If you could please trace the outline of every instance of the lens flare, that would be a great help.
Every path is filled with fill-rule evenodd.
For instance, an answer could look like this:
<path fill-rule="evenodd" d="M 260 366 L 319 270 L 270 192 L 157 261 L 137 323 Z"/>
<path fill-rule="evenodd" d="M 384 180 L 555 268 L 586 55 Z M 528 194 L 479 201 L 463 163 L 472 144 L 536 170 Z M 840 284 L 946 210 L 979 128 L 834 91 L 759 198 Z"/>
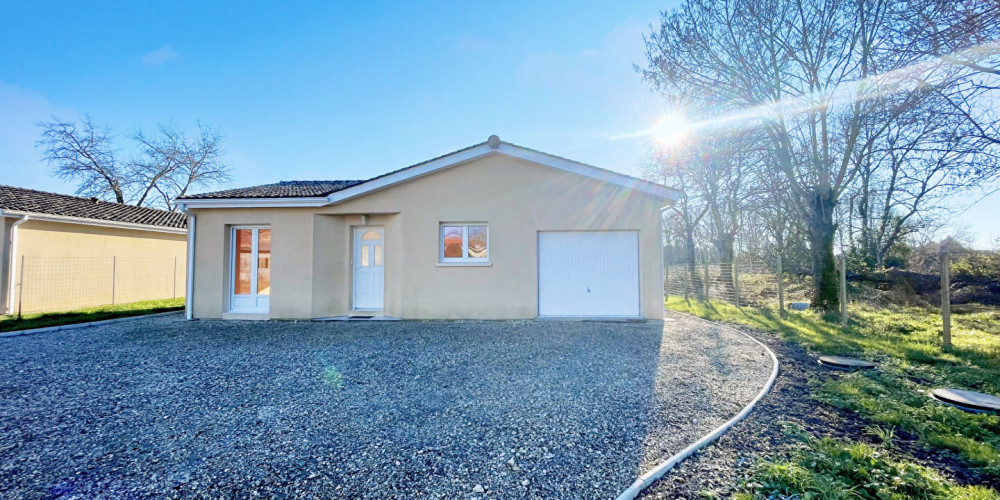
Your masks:
<path fill-rule="evenodd" d="M 650 129 L 609 137 L 613 140 L 646 137 L 651 137 L 663 146 L 676 146 L 688 136 L 697 136 L 714 129 L 721 129 L 749 124 L 754 125 L 772 123 L 814 111 L 833 111 L 846 106 L 871 100 L 884 96 L 909 92 L 921 86 L 934 84 L 938 70 L 964 66 L 974 66 L 984 59 L 1000 56 L 1000 41 L 993 41 L 865 78 L 841 83 L 832 87 L 778 101 L 760 104 L 737 110 L 705 120 L 688 122 L 680 114 L 671 114 L 658 119 Z"/>
<path fill-rule="evenodd" d="M 688 128 L 686 121 L 680 115 L 669 115 L 661 118 L 655 122 L 648 132 L 658 143 L 665 146 L 669 146 L 677 144 L 683 140 L 687 134 Z"/>

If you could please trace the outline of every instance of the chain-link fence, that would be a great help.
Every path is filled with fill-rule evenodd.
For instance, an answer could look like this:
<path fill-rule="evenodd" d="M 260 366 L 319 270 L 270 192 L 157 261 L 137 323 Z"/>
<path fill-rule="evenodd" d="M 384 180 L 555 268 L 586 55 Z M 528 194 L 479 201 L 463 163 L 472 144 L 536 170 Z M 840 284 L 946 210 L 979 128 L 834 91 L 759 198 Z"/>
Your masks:
<path fill-rule="evenodd" d="M 83 308 L 132 302 L 183 297 L 185 290 L 185 262 L 175 257 L 34 257 L 20 256 L 16 262 L 13 304 L 11 314 L 64 311 Z"/>

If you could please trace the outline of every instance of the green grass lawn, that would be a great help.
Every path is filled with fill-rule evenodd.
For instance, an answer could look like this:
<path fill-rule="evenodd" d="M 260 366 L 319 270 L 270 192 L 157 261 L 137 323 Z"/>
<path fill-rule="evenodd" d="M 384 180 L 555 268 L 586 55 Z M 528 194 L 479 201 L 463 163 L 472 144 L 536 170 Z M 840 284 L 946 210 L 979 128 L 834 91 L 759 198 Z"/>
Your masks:
<path fill-rule="evenodd" d="M 104 320 L 116 318 L 178 310 L 184 308 L 184 298 L 156 300 L 102 306 L 57 313 L 35 313 L 22 315 L 22 319 L 18 319 L 14 316 L 0 316 L 0 332 L 4 332 Z"/>
<path fill-rule="evenodd" d="M 764 498 L 793 490 L 812 491 L 815 498 L 896 498 L 885 492 L 908 491 L 898 498 L 1000 498 L 995 491 L 987 488 L 960 488 L 938 477 L 935 472 L 910 464 L 890 451 L 893 432 L 900 430 L 916 435 L 923 446 L 952 450 L 969 466 L 1000 477 L 1000 416 L 971 414 L 932 401 L 926 393 L 937 387 L 954 387 L 1000 395 L 1000 311 L 984 309 L 953 314 L 953 348 L 944 351 L 941 346 L 941 318 L 936 310 L 896 306 L 876 308 L 852 303 L 850 324 L 842 330 L 838 321 L 827 321 L 815 312 L 790 312 L 784 319 L 772 308 L 738 308 L 724 303 L 687 301 L 679 297 L 667 300 L 668 308 L 719 321 L 746 325 L 780 333 L 784 339 L 798 342 L 817 354 L 839 354 L 859 357 L 878 362 L 880 370 L 814 380 L 814 396 L 821 401 L 857 412 L 891 437 L 880 450 L 861 443 L 845 443 L 806 437 L 794 454 L 759 465 L 748 490 L 753 498 Z M 880 490 L 867 487 L 879 482 L 869 477 L 873 468 L 883 471 L 889 466 L 909 472 L 897 477 L 902 483 Z M 861 467 L 866 472 L 853 476 L 837 468 L 850 466 L 853 460 L 873 462 Z M 856 488 L 845 497 L 815 493 L 827 487 L 835 490 L 844 486 Z"/>

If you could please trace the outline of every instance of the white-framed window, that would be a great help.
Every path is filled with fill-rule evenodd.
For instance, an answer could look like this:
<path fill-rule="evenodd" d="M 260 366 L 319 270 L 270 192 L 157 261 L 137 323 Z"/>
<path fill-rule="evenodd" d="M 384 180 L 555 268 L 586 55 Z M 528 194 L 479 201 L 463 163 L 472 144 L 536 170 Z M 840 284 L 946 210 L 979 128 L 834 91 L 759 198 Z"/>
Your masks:
<path fill-rule="evenodd" d="M 231 231 L 231 239 L 232 243 L 230 257 L 231 274 L 230 285 L 230 312 L 267 312 L 269 308 L 269 300 L 271 280 L 271 229 L 266 226 L 232 226 Z"/>
<path fill-rule="evenodd" d="M 475 263 L 489 263 L 489 231 L 488 224 L 484 222 L 470 223 L 444 223 L 440 224 L 439 238 L 440 246 L 439 258 L 442 263 L 466 262 Z"/>

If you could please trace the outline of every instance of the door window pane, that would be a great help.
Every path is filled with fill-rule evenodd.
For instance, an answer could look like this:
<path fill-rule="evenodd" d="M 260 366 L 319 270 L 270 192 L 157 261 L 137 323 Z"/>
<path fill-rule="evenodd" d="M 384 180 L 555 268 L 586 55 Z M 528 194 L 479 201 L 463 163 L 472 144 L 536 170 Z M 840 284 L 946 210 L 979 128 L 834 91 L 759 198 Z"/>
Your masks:
<path fill-rule="evenodd" d="M 237 295 L 249 295 L 251 290 L 251 277 L 253 264 L 252 245 L 253 230 L 249 229 L 238 229 L 236 232 L 236 250 L 234 275 L 234 290 Z"/>
<path fill-rule="evenodd" d="M 443 226 L 442 230 L 443 238 L 443 258 L 463 258 L 463 226 Z"/>
<path fill-rule="evenodd" d="M 487 258 L 487 230 L 486 226 L 468 226 L 468 258 Z"/>
<path fill-rule="evenodd" d="M 381 244 L 379 244 L 374 246 L 374 266 L 379 267 L 383 267 L 383 248 Z"/>
<path fill-rule="evenodd" d="M 361 245 L 361 267 L 366 267 L 370 266 L 370 254 L 369 245 Z"/>
<path fill-rule="evenodd" d="M 376 241 L 382 239 L 381 235 L 379 231 L 366 231 L 362 237 L 362 240 Z"/>
<path fill-rule="evenodd" d="M 270 279 L 270 242 L 271 231 L 268 229 L 261 229 L 258 233 L 258 252 L 257 263 L 258 267 L 257 274 L 257 293 L 260 295 L 269 295 Z"/>

